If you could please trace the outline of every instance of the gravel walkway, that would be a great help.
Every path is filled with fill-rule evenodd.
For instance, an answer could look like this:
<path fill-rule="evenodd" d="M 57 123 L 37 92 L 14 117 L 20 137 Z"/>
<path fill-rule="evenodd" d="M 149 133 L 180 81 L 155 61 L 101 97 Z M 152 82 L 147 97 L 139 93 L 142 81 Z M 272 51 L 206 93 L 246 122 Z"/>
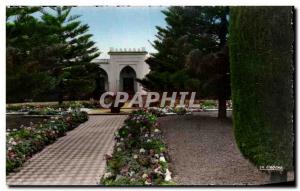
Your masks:
<path fill-rule="evenodd" d="M 216 117 L 216 112 L 204 112 L 196 114 L 181 116 L 171 116 L 160 118 L 160 122 L 168 148 L 171 161 L 170 167 L 175 182 L 180 185 L 243 185 L 247 184 L 252 185 L 264 184 L 269 183 L 269 176 L 266 174 L 259 171 L 247 160 L 241 155 L 234 141 L 232 125 L 231 120 L 219 121 Z"/>
<path fill-rule="evenodd" d="M 106 163 L 105 158 L 105 154 L 111 153 L 114 145 L 114 133 L 123 123 L 126 117 L 125 115 L 101 115 L 97 116 L 90 116 L 89 120 L 73 130 L 68 132 L 66 136 L 60 138 L 55 142 L 47 147 L 39 153 L 35 155 L 22 166 L 19 172 L 10 174 L 7 178 L 7 184 L 10 185 L 97 185 L 104 172 Z"/>

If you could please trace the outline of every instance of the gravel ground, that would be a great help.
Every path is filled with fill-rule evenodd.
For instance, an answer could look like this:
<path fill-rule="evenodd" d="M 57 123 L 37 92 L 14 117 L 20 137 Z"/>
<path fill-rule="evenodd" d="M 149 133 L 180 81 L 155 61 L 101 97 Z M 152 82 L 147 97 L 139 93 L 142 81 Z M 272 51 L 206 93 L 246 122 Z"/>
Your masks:
<path fill-rule="evenodd" d="M 232 123 L 230 119 L 221 121 L 216 118 L 217 112 L 201 112 L 196 114 L 180 116 L 171 116 L 163 117 L 159 119 L 165 138 L 167 144 L 171 162 L 170 167 L 173 179 L 178 185 L 257 185 L 269 183 L 269 175 L 260 171 L 241 155 L 235 143 L 233 134 Z"/>

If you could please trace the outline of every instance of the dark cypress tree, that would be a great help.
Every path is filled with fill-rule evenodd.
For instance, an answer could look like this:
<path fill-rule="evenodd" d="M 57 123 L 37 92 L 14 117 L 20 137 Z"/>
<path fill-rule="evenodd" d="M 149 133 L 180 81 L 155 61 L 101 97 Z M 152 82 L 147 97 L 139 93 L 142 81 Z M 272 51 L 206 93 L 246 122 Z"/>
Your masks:
<path fill-rule="evenodd" d="M 236 140 L 241 152 L 255 164 L 259 167 L 262 166 L 273 165 L 279 167 L 283 167 L 282 172 L 278 171 L 272 171 L 272 181 L 279 182 L 287 181 L 287 171 L 295 170 L 293 161 L 294 157 L 293 151 L 294 137 L 293 128 L 294 118 L 293 114 L 294 108 L 294 97 L 293 74 L 294 70 L 293 59 L 294 38 L 293 25 L 293 7 L 232 7 L 230 11 L 230 49 L 231 71 L 234 128 Z"/>

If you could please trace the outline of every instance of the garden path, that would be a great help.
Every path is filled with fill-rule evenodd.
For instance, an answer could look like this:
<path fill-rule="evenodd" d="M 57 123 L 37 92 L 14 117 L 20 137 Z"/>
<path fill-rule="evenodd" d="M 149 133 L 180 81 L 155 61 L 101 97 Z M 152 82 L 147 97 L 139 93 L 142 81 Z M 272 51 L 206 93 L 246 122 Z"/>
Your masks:
<path fill-rule="evenodd" d="M 106 161 L 104 155 L 112 152 L 114 144 L 114 133 L 123 123 L 127 115 L 99 115 L 97 116 L 90 116 L 88 121 L 82 124 L 73 130 L 68 132 L 66 136 L 60 138 L 55 142 L 44 149 L 39 153 L 35 155 L 23 165 L 18 173 L 12 173 L 7 176 L 7 184 L 10 185 L 97 185 L 105 170 Z"/>
<path fill-rule="evenodd" d="M 170 167 L 175 182 L 180 185 L 225 185 L 266 184 L 269 180 L 269 176 L 266 174 L 261 172 L 242 156 L 235 143 L 234 139 L 232 123 L 230 119 L 221 121 L 217 119 L 217 112 L 201 112 L 193 115 L 161 117 L 160 122 L 167 145 L 171 160 Z"/>

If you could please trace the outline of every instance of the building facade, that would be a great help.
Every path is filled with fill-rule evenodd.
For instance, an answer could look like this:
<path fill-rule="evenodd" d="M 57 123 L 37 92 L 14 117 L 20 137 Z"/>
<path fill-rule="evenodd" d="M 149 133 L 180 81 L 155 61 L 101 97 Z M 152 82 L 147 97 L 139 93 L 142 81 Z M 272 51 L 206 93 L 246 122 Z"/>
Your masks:
<path fill-rule="evenodd" d="M 101 91 L 105 91 L 116 92 L 120 91 L 127 92 L 133 94 L 136 92 L 144 92 L 142 85 L 135 80 L 144 78 L 146 74 L 150 71 L 148 66 L 145 62 L 148 54 L 145 48 L 135 49 L 113 49 L 112 47 L 108 53 L 110 59 L 96 59 L 92 62 L 99 64 L 100 70 L 101 70 L 98 81 L 98 87 L 100 87 Z"/>

